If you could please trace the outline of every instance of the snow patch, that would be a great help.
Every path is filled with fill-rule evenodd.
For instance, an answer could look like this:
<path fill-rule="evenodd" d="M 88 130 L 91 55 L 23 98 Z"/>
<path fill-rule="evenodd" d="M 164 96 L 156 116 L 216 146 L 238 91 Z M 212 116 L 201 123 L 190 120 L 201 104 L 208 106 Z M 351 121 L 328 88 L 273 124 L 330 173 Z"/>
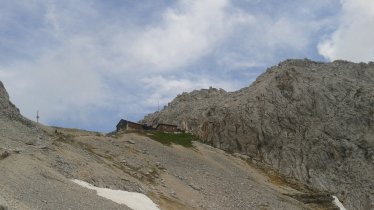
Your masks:
<path fill-rule="evenodd" d="M 336 196 L 331 196 L 334 198 L 333 203 L 341 209 L 339 210 L 347 210 L 339 200 Z"/>
<path fill-rule="evenodd" d="M 160 210 L 156 204 L 149 198 L 145 195 L 140 193 L 131 192 L 119 190 L 113 190 L 106 188 L 99 188 L 92 185 L 86 182 L 80 180 L 74 179 L 73 182 L 83 187 L 93 190 L 95 190 L 99 196 L 106 198 L 115 202 L 119 204 L 123 204 L 134 210 Z"/>

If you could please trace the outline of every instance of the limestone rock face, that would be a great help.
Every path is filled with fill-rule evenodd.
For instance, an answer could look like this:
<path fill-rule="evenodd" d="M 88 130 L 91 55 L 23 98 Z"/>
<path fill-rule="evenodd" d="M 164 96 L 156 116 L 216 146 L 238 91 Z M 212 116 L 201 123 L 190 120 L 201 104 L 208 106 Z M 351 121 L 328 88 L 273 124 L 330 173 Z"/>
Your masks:
<path fill-rule="evenodd" d="M 2 82 L 0 80 L 0 116 L 6 116 L 10 117 L 17 118 L 20 116 L 20 113 L 18 109 L 14 104 L 9 101 L 9 96 Z"/>
<path fill-rule="evenodd" d="M 235 92 L 228 92 L 212 88 L 179 95 L 162 110 L 147 116 L 141 121 L 150 125 L 161 123 L 176 124 L 187 131 L 198 135 L 202 141 L 226 151 L 244 154 L 271 166 L 282 174 L 299 180 L 318 189 L 328 191 L 337 195 L 348 209 L 374 209 L 374 70 L 374 63 L 352 63 L 344 61 L 337 61 L 330 63 L 313 62 L 306 60 L 287 60 L 275 66 L 270 68 L 248 87 Z"/>

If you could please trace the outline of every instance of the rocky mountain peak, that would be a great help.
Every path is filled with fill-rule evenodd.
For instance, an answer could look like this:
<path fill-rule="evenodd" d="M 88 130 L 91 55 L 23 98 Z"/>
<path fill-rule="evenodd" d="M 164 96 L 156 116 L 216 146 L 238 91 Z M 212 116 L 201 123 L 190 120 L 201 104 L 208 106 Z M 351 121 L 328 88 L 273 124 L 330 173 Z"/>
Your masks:
<path fill-rule="evenodd" d="M 346 61 L 336 61 L 329 63 L 316 62 L 306 59 L 301 60 L 286 60 L 268 69 L 261 75 L 250 86 L 234 92 L 201 90 L 183 94 L 172 101 L 162 111 L 146 116 L 142 122 L 149 124 L 166 123 L 175 124 L 186 130 L 199 136 L 202 141 L 226 151 L 243 154 L 270 166 L 286 176 L 294 178 L 319 189 L 337 193 L 339 197 L 344 197 L 349 209 L 369 209 L 373 207 L 373 200 L 374 176 L 374 63 L 354 63 Z"/>
<path fill-rule="evenodd" d="M 185 92 L 177 96 L 173 102 L 176 103 L 180 101 L 195 100 L 199 100 L 213 97 L 227 94 L 227 92 L 226 91 L 222 89 L 218 89 L 211 87 L 208 89 L 195 90 L 189 93 Z"/>
<path fill-rule="evenodd" d="M 17 118 L 21 117 L 19 109 L 9 100 L 9 96 L 2 82 L 0 80 L 0 116 L 5 116 L 13 118 Z"/>
<path fill-rule="evenodd" d="M 0 80 L 0 96 L 1 100 L 8 100 L 9 98 L 9 96 L 2 82 Z"/>

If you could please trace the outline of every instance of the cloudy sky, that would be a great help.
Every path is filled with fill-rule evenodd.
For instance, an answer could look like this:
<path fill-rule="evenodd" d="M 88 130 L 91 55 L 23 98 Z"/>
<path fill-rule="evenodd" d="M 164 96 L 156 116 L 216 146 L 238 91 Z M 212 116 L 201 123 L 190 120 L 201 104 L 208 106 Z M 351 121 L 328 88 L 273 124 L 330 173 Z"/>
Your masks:
<path fill-rule="evenodd" d="M 367 62 L 374 59 L 374 0 L 368 0 L 199 0 L 63 0 L 1 0 L 0 13 L 0 79 L 5 85 L 12 100 L 28 118 L 35 119 L 36 110 L 40 111 L 41 121 L 46 124 L 103 131 L 112 131 L 120 118 L 125 118 L 135 121 L 140 120 L 145 114 L 156 111 L 180 93 L 211 86 L 232 91 L 247 86 L 268 67 L 274 65 L 287 58 L 308 58 L 320 61 L 329 61 L 341 59 L 357 62 Z"/>

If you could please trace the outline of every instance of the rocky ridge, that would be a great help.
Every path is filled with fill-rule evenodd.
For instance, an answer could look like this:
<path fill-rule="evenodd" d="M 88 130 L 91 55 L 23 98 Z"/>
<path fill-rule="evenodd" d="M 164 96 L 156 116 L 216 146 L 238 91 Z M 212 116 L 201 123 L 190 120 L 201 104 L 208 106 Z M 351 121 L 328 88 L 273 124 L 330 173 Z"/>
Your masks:
<path fill-rule="evenodd" d="M 78 130 L 44 126 L 24 118 L 19 111 L 9 100 L 9 96 L 1 84 L 0 93 L 0 209 L 4 210 L 15 209 L 130 209 L 125 205 L 116 203 L 97 195 L 95 191 L 84 188 L 71 181 L 77 179 L 87 182 L 97 187 L 115 190 L 123 190 L 145 194 L 149 197 L 163 210 L 179 209 L 183 210 L 192 209 L 220 210 L 233 209 L 293 209 L 297 210 L 326 209 L 333 210 L 337 209 L 330 194 L 317 193 L 297 184 L 292 185 L 276 176 L 270 176 L 255 165 L 249 162 L 245 157 L 238 154 L 233 155 L 199 142 L 193 142 L 193 149 L 174 145 L 167 146 L 148 138 L 153 133 L 118 133 L 105 135 L 101 133 Z"/>
<path fill-rule="evenodd" d="M 330 64 L 305 60 L 287 60 L 275 66 L 270 68 L 248 87 L 234 92 L 229 92 L 212 88 L 179 95 L 162 110 L 147 116 L 140 122 L 152 125 L 163 123 L 176 124 L 187 131 L 198 135 L 203 142 L 226 151 L 245 155 L 253 161 L 264 163 L 286 177 L 296 179 L 312 187 L 333 193 L 346 204 L 347 209 L 374 209 L 374 70 L 374 63 L 353 63 L 345 61 L 335 61 Z"/>
<path fill-rule="evenodd" d="M 14 104 L 10 102 L 8 93 L 7 92 L 2 82 L 0 80 L 0 109 L 2 110 L 0 113 L 0 117 L 6 117 L 4 116 L 11 118 L 18 118 L 21 116 L 19 110 Z"/>

